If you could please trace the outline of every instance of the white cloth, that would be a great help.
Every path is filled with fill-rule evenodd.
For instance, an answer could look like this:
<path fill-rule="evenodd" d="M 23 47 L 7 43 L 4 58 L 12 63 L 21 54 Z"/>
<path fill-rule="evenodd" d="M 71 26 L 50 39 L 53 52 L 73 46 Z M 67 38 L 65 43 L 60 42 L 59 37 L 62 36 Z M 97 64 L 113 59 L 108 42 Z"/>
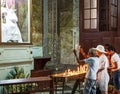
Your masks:
<path fill-rule="evenodd" d="M 11 40 L 14 41 L 18 41 L 16 42 L 22 43 L 23 42 L 22 39 L 20 31 L 17 24 L 18 19 L 13 9 L 9 9 L 9 12 L 8 10 L 6 18 L 6 22 L 4 25 L 2 22 L 2 42 L 7 42 Z"/>
<path fill-rule="evenodd" d="M 99 63 L 99 58 L 97 57 L 90 57 L 86 59 L 84 59 L 85 63 L 89 64 L 88 65 L 88 70 L 85 77 L 89 79 L 97 80 L 96 79 L 97 74 Z"/>
<path fill-rule="evenodd" d="M 103 69 L 102 71 L 98 72 L 98 80 L 97 83 L 98 83 L 98 86 L 100 88 L 101 91 L 108 91 L 108 83 L 110 78 L 109 76 L 107 68 L 109 67 L 109 61 L 108 61 L 108 58 L 106 57 L 105 54 L 102 54 L 99 58 L 100 59 L 100 62 L 99 62 L 99 69 Z M 103 69 L 104 68 L 104 69 Z"/>
<path fill-rule="evenodd" d="M 2 39 L 2 42 L 7 42 L 7 31 L 6 24 L 2 23 L 2 37 L 1 35 Z"/>

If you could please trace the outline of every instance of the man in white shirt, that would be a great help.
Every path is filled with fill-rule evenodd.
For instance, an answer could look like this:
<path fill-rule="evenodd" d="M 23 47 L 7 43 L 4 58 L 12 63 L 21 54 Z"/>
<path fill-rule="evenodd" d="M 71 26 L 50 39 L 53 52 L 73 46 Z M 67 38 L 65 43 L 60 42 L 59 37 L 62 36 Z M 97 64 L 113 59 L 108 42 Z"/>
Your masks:
<path fill-rule="evenodd" d="M 96 81 L 98 69 L 99 63 L 99 59 L 96 55 L 96 51 L 92 48 L 90 49 L 89 50 L 88 55 L 89 57 L 87 59 L 79 60 L 78 64 L 79 63 L 80 64 L 82 62 L 86 63 L 87 65 L 88 63 L 88 70 L 85 77 L 86 79 L 85 80 L 84 93 L 82 94 L 96 94 Z"/>
<path fill-rule="evenodd" d="M 112 72 L 113 82 L 114 85 L 117 92 L 116 94 L 120 94 L 120 58 L 118 54 L 116 52 L 115 48 L 111 46 L 108 48 L 108 49 L 111 56 L 111 65 L 108 69 Z"/>

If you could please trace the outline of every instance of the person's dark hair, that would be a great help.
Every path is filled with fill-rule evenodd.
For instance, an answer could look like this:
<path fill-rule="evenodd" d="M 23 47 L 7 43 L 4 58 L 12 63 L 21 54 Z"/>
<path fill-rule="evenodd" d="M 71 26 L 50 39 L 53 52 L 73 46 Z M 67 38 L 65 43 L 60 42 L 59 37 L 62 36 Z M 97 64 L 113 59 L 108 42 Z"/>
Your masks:
<path fill-rule="evenodd" d="M 106 44 L 103 46 L 108 46 L 106 47 L 112 46 L 110 44 Z"/>
<path fill-rule="evenodd" d="M 110 44 L 105 44 L 104 47 L 107 48 L 111 46 Z"/>
<path fill-rule="evenodd" d="M 108 51 L 112 51 L 116 52 L 116 50 L 113 46 L 109 46 L 108 49 Z"/>

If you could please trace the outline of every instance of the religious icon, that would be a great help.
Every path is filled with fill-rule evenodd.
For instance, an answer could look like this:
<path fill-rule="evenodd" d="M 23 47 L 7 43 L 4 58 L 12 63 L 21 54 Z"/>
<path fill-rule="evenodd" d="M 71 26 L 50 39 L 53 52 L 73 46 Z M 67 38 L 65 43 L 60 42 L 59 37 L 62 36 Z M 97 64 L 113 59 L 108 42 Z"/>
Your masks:
<path fill-rule="evenodd" d="M 1 43 L 28 43 L 32 42 L 30 40 L 30 0 L 1 0 Z"/>

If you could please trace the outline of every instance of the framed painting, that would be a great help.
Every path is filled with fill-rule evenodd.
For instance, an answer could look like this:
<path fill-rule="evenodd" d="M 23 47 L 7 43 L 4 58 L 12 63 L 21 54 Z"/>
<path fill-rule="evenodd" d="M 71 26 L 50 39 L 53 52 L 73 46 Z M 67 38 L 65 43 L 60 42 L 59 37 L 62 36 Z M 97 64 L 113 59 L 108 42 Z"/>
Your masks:
<path fill-rule="evenodd" d="M 1 28 L 1 32 L 0 33 L 1 33 L 0 40 L 1 44 L 31 44 L 31 9 L 30 11 L 31 7 L 32 0 L 0 0 L 1 4 L 1 26 L 0 24 Z"/>

